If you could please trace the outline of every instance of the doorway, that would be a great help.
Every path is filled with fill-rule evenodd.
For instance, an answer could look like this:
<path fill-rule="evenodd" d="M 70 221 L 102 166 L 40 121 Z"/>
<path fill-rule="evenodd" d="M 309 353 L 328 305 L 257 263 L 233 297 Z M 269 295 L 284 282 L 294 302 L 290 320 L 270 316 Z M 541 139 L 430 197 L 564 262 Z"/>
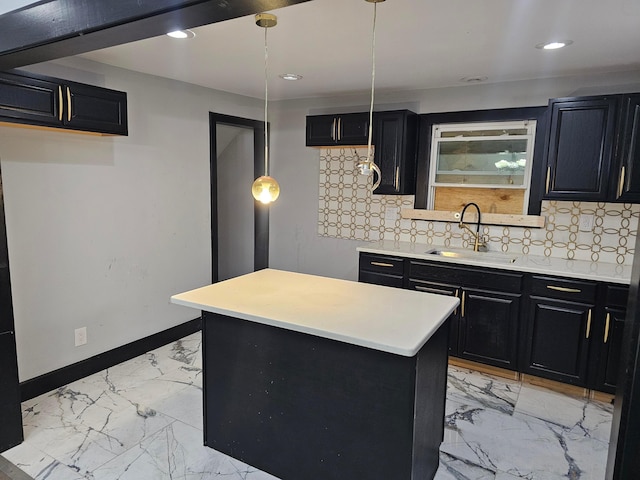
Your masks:
<path fill-rule="evenodd" d="M 269 235 L 269 207 L 255 201 L 251 195 L 251 185 L 255 178 L 261 175 L 264 163 L 264 122 L 215 113 L 210 113 L 210 155 L 212 282 L 216 282 L 268 267 Z"/>

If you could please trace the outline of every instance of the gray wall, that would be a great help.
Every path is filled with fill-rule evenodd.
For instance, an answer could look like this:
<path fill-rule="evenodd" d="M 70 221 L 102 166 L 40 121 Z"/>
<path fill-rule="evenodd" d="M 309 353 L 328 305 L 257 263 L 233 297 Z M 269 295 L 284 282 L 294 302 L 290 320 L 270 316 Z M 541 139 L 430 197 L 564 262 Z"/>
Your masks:
<path fill-rule="evenodd" d="M 0 126 L 0 157 L 3 177 L 20 381 L 26 380 L 198 317 L 198 311 L 169 304 L 170 295 L 210 283 L 211 277 L 209 183 L 209 111 L 259 120 L 264 110 L 260 101 L 83 61 L 73 61 L 64 66 L 47 65 L 37 68 L 67 79 L 85 81 L 128 92 L 129 109 L 129 137 L 102 137 L 62 132 L 49 132 Z M 74 329 L 84 326 L 88 328 L 88 345 L 74 348 Z"/>
<path fill-rule="evenodd" d="M 80 60 L 73 59 L 31 68 L 40 72 L 129 92 L 129 137 L 99 137 L 68 133 L 0 127 L 0 158 L 2 164 L 20 377 L 23 381 L 197 317 L 198 312 L 169 304 L 169 295 L 210 283 L 209 140 L 208 111 L 261 120 L 264 108 L 260 101 Z M 277 102 L 270 104 L 271 140 L 271 173 L 281 183 L 281 196 L 271 209 L 270 230 L 270 261 L 271 267 L 354 280 L 357 274 L 356 242 L 317 237 L 319 151 L 304 145 L 306 114 L 366 109 L 368 94 L 362 96 Z M 576 93 L 598 93 L 615 89 L 640 91 L 640 72 L 616 75 L 551 79 L 539 82 L 521 82 L 377 95 L 377 108 L 411 108 L 418 113 L 547 104 L 548 98 Z M 73 329 L 87 325 L 89 343 L 82 347 L 73 347 Z"/>

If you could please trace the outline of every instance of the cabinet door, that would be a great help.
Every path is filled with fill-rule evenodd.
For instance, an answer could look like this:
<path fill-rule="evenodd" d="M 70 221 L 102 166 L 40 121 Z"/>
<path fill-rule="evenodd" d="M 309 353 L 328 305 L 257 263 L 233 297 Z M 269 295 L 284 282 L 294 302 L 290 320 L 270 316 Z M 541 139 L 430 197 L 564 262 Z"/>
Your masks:
<path fill-rule="evenodd" d="M 128 131 L 127 124 L 127 112 L 126 93 L 87 85 L 70 83 L 64 87 L 65 92 L 65 109 L 63 119 L 66 126 L 78 130 L 112 134 L 127 135 Z"/>
<path fill-rule="evenodd" d="M 15 342 L 15 338 L 13 332 L 0 333 L 0 392 L 3 392 L 0 396 L 0 453 L 22 442 L 23 438 L 19 388 Z"/>
<path fill-rule="evenodd" d="M 552 199 L 592 201 L 607 200 L 609 179 L 614 144 L 617 97 L 598 97 L 598 98 L 566 99 L 554 100 L 550 103 L 551 111 L 550 133 L 548 139 L 547 166 L 544 198 Z"/>
<path fill-rule="evenodd" d="M 527 333 L 523 371 L 530 374 L 580 386 L 586 386 L 587 366 L 591 328 L 592 305 L 532 296 L 530 304 L 528 332 Z"/>
<path fill-rule="evenodd" d="M 62 94 L 60 84 L 52 82 L 9 73 L 0 73 L 0 121 L 5 121 L 39 125 L 56 126 L 62 126 L 59 100 Z"/>
<path fill-rule="evenodd" d="M 599 363 L 597 383 L 593 387 L 594 389 L 610 393 L 615 393 L 623 336 L 624 325 L 626 310 L 611 308 L 605 308 L 605 331 L 603 336 Z"/>
<path fill-rule="evenodd" d="M 377 112 L 374 117 L 374 139 L 375 147 L 374 160 L 381 170 L 381 183 L 374 193 L 379 194 L 415 194 L 416 141 L 417 133 L 417 115 L 407 111 Z"/>
<path fill-rule="evenodd" d="M 337 145 L 368 145 L 369 117 L 369 113 L 355 113 L 353 114 L 346 114 L 337 116 Z"/>
<path fill-rule="evenodd" d="M 320 115 L 316 116 L 307 116 L 306 123 L 306 146 L 328 146 L 335 145 L 336 141 L 336 134 L 337 118 L 333 115 Z"/>
<path fill-rule="evenodd" d="M 460 323 L 459 356 L 471 360 L 508 369 L 515 370 L 517 361 L 517 348 L 518 322 L 520 311 L 520 295 L 465 288 L 462 293 L 460 312 Z"/>
<path fill-rule="evenodd" d="M 620 202 L 635 203 L 640 202 L 640 93 L 623 97 L 622 105 L 621 130 L 617 151 L 619 159 L 618 176 L 612 175 L 612 179 L 617 182 L 612 187 L 612 192 L 615 192 L 615 200 Z"/>
<path fill-rule="evenodd" d="M 438 283 L 412 279 L 410 279 L 408 285 L 409 289 L 430 293 L 455 297 L 459 297 L 461 289 L 459 286 Z M 457 308 L 450 317 L 449 355 L 458 356 L 459 349 L 458 345 L 459 341 L 459 308 Z"/>

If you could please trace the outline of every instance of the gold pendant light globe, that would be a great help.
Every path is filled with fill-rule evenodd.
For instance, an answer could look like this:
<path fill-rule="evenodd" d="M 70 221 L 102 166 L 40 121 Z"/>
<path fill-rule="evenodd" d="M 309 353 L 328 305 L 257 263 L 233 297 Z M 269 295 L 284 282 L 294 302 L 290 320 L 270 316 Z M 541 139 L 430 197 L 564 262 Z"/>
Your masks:
<path fill-rule="evenodd" d="M 252 194 L 254 198 L 264 204 L 268 204 L 275 201 L 278 197 L 280 193 L 280 188 L 278 182 L 273 178 L 269 176 L 259 176 L 254 182 L 252 186 Z"/>

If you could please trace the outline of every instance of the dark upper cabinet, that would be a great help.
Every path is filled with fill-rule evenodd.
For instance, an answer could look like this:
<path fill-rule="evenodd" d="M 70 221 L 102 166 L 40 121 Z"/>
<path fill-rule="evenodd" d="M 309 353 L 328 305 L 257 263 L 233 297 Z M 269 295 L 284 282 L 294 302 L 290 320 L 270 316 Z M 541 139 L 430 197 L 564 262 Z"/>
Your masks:
<path fill-rule="evenodd" d="M 633 203 L 640 203 L 640 94 L 623 95 L 620 103 L 619 134 L 616 150 L 616 175 L 611 175 L 611 179 L 615 182 L 609 189 L 616 194 L 614 200 L 622 202 Z"/>
<path fill-rule="evenodd" d="M 5 122 L 75 130 L 107 134 L 128 135 L 127 115 L 127 93 L 99 87 L 82 84 L 24 72 L 13 71 L 0 73 L 0 122 Z"/>
<path fill-rule="evenodd" d="M 605 97 L 583 97 L 552 99 L 549 104 L 550 112 L 550 125 L 546 145 L 545 184 L 543 198 L 548 199 L 595 201 L 605 201 L 608 197 L 608 187 L 615 142 L 615 129 L 618 98 L 614 95 Z"/>
<path fill-rule="evenodd" d="M 415 179 L 417 148 L 417 131 L 418 115 L 407 110 L 397 111 L 378 112 L 374 113 L 374 131 L 373 136 L 375 148 L 374 155 L 374 161 L 379 167 L 381 171 L 381 183 L 373 193 L 378 194 L 415 194 Z"/>
<path fill-rule="evenodd" d="M 353 114 L 329 115 L 307 116 L 306 129 L 306 146 L 332 146 L 336 145 L 353 146 L 368 145 L 369 119 L 369 113 L 351 113 Z"/>

